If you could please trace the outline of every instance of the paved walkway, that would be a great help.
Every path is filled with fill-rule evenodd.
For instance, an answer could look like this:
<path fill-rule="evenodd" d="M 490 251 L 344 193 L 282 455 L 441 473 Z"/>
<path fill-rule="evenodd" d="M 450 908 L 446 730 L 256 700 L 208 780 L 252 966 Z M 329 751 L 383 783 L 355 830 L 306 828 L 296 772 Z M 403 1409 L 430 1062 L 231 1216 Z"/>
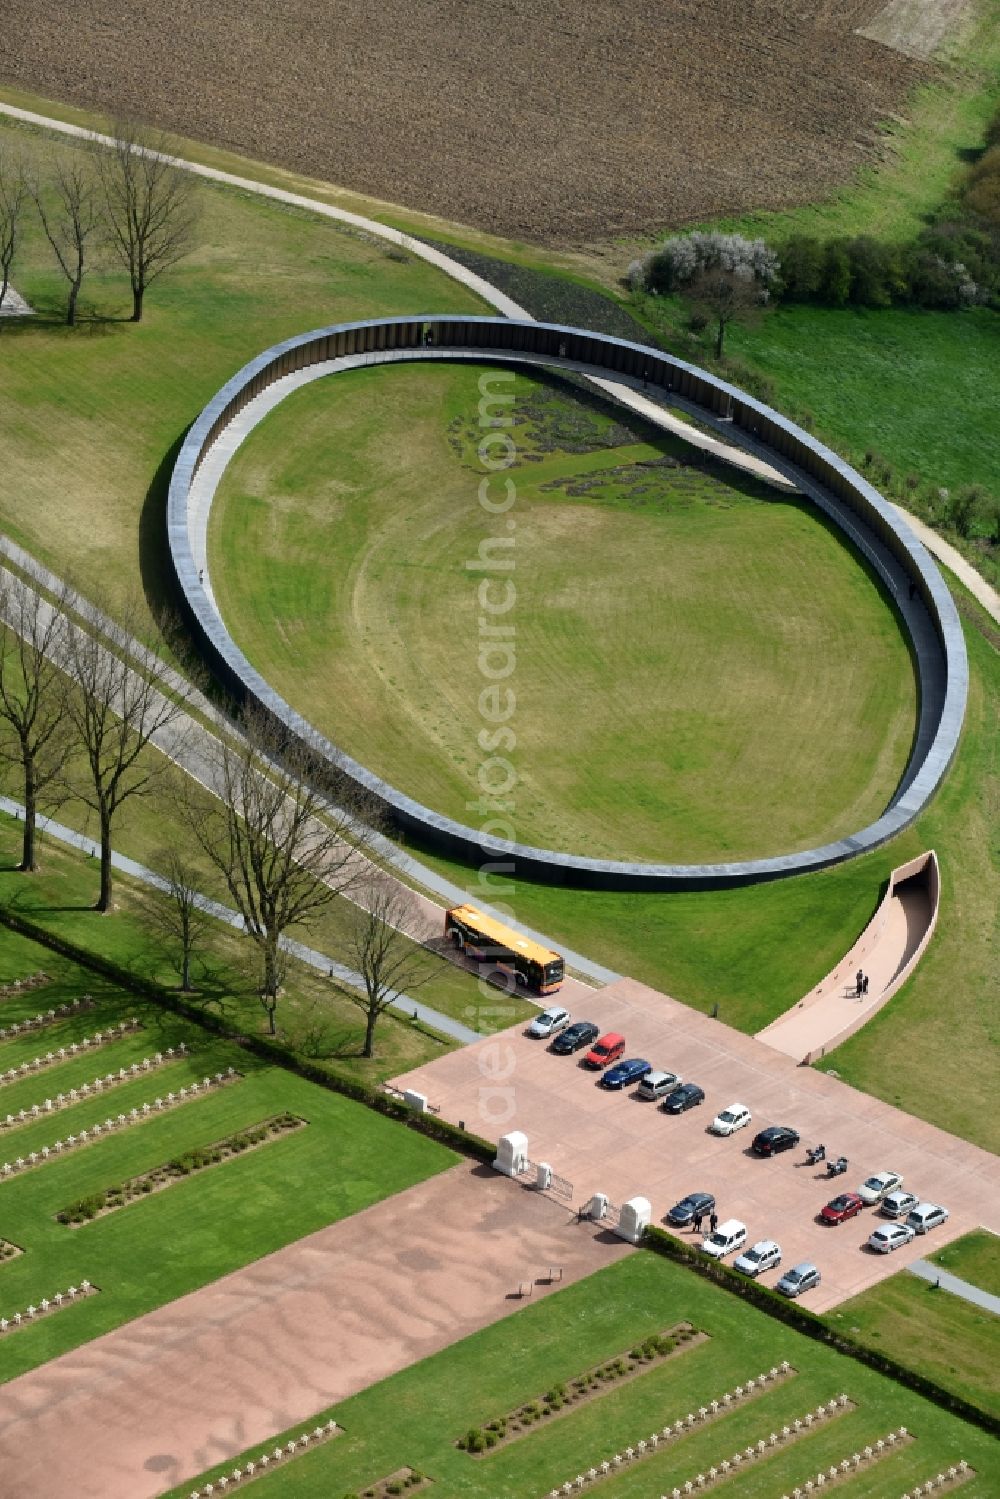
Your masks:
<path fill-rule="evenodd" d="M 927 1260 L 917 1259 L 908 1265 L 908 1270 L 915 1275 L 924 1280 L 937 1285 L 942 1289 L 996 1315 L 1000 1315 L 1000 1297 L 987 1292 L 965 1280 L 953 1275 Z"/>
<path fill-rule="evenodd" d="M 800 1062 L 815 1060 L 853 1034 L 894 995 L 921 956 L 931 938 L 938 915 L 928 879 L 919 877 L 920 858 L 894 871 L 891 885 L 867 927 L 830 974 L 791 1008 L 755 1034 L 757 1038 Z M 858 998 L 855 977 L 860 968 L 869 979 L 868 992 Z"/>
<path fill-rule="evenodd" d="M 574 1218 L 565 1208 L 480 1166 L 465 1163 L 256 1262 L 4 1385 L 0 1405 L 0 1493 L 7 1499 L 149 1499 L 521 1308 L 519 1282 L 533 1282 L 533 1301 L 634 1251 Z M 562 1280 L 548 1284 L 550 1269 L 561 1270 Z"/>

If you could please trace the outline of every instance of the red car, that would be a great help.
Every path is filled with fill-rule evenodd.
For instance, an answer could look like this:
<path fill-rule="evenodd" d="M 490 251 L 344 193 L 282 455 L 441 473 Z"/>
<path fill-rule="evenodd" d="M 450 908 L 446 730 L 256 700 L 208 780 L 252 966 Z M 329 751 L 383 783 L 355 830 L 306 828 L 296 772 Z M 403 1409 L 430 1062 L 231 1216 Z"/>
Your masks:
<path fill-rule="evenodd" d="M 836 1197 L 824 1206 L 819 1215 L 820 1221 L 826 1224 L 835 1225 L 845 1222 L 857 1215 L 865 1205 L 862 1198 L 855 1192 L 845 1192 Z"/>
<path fill-rule="evenodd" d="M 607 1033 L 595 1042 L 593 1046 L 583 1059 L 583 1065 L 593 1070 L 601 1070 L 622 1058 L 625 1048 L 625 1038 L 617 1033 Z"/>

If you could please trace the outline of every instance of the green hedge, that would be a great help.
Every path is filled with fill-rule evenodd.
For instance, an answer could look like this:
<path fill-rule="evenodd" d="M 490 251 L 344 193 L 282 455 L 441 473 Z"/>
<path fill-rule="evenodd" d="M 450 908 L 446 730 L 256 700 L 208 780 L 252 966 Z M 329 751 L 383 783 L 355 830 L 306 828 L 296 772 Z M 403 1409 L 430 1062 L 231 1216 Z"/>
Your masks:
<path fill-rule="evenodd" d="M 644 1237 L 643 1246 L 686 1266 L 718 1286 L 800 1333 L 866 1365 L 959 1417 L 995 1436 L 1000 1436 L 1000 1419 L 881 1352 L 870 1348 L 842 1331 L 833 1328 L 821 1318 L 752 1279 L 745 1277 L 658 1227 L 651 1226 Z"/>
<path fill-rule="evenodd" d="M 429 1114 L 419 1114 L 396 1098 L 344 1073 L 327 1071 L 304 1060 L 272 1038 L 245 1035 L 231 1028 L 222 1017 L 203 1011 L 164 986 L 142 977 L 55 934 L 7 908 L 0 905 L 0 923 L 125 989 L 164 1007 L 232 1041 L 258 1058 L 290 1071 L 308 1081 L 349 1098 L 475 1160 L 492 1165 L 497 1149 L 492 1143 Z"/>

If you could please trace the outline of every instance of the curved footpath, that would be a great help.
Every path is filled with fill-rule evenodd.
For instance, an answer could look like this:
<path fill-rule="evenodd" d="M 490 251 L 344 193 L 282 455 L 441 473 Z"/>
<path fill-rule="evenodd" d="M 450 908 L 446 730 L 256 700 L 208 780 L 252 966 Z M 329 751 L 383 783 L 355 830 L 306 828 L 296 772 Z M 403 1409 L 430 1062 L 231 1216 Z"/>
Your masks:
<path fill-rule="evenodd" d="M 531 314 L 493 284 L 426 242 L 374 220 L 310 197 L 180 158 L 172 158 L 175 164 L 197 176 L 312 212 L 378 237 L 441 269 L 447 276 L 463 284 L 504 316 L 534 321 Z M 624 406 L 684 438 L 694 446 L 787 490 L 790 482 L 761 459 L 703 433 L 679 417 L 615 381 L 602 379 L 592 382 Z M 932 555 L 945 563 L 996 620 L 1000 624 L 1000 596 L 957 551 L 907 511 L 897 507 Z M 110 137 L 0 101 L 0 115 L 76 138 L 111 144 Z"/>

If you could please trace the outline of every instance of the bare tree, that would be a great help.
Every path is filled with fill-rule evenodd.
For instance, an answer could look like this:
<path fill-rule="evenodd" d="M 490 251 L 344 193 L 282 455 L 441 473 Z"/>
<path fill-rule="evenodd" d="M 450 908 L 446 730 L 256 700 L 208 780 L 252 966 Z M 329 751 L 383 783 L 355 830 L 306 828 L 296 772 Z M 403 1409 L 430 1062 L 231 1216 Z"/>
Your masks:
<path fill-rule="evenodd" d="M 75 325 L 78 299 L 88 261 L 90 242 L 101 223 L 101 199 L 98 182 L 89 155 L 75 153 L 54 158 L 49 193 L 41 184 L 33 182 L 31 191 L 44 231 L 62 273 L 69 284 L 66 324 Z"/>
<path fill-rule="evenodd" d="M 143 905 L 151 925 L 159 934 L 172 954 L 181 982 L 181 992 L 192 992 L 191 971 L 192 960 L 213 919 L 207 910 L 199 887 L 202 882 L 197 869 L 180 849 L 172 847 L 158 854 L 155 861 L 161 871 L 167 889 L 147 892 L 143 899 Z"/>
<path fill-rule="evenodd" d="M 117 123 L 113 145 L 98 157 L 111 247 L 129 275 L 133 299 L 132 322 L 141 321 L 145 292 L 152 282 L 191 250 L 196 220 L 195 183 L 191 173 L 176 165 L 169 154 L 166 136 L 147 134 L 132 123 Z"/>
<path fill-rule="evenodd" d="M 22 157 L 0 147 L 0 308 L 6 298 L 9 287 L 12 267 L 19 248 L 23 219 L 29 196 L 28 181 Z"/>
<path fill-rule="evenodd" d="M 78 602 L 84 625 L 67 631 L 66 661 L 72 689 L 67 695 L 67 715 L 86 762 L 86 772 L 74 790 L 97 817 L 101 850 L 100 891 L 96 909 L 106 913 L 112 905 L 111 839 L 115 817 L 127 800 L 148 795 L 170 760 L 149 750 L 155 740 L 169 753 L 179 750 L 185 705 L 178 691 L 178 680 L 152 648 L 151 639 L 146 637 L 137 605 L 128 606 L 120 622 L 107 620 L 93 606 Z M 170 621 L 162 621 L 164 632 L 170 633 Z"/>
<path fill-rule="evenodd" d="M 39 804 L 57 800 L 71 743 L 66 716 L 66 679 L 59 665 L 64 656 L 66 620 L 61 601 L 53 606 L 23 580 L 5 570 L 0 570 L 0 724 L 5 732 L 0 737 L 0 758 L 19 766 L 24 808 L 21 871 L 32 872 L 37 868 L 36 829 Z"/>
<path fill-rule="evenodd" d="M 285 967 L 281 941 L 291 927 L 306 928 L 336 897 L 354 887 L 368 868 L 362 852 L 371 830 L 371 811 L 344 775 L 299 741 L 287 742 L 260 711 L 251 707 L 241 716 L 239 740 L 219 742 L 213 788 L 218 799 L 209 809 L 189 804 L 186 820 L 196 840 L 222 876 L 260 957 L 260 998 L 273 1036 Z"/>
<path fill-rule="evenodd" d="M 685 296 L 715 324 L 716 332 L 715 358 L 722 358 L 726 330 L 731 322 L 747 320 L 757 313 L 768 296 L 767 289 L 751 275 L 738 271 L 717 268 L 700 271 L 691 281 L 685 291 Z"/>
<path fill-rule="evenodd" d="M 373 870 L 358 897 L 359 907 L 353 920 L 348 947 L 349 960 L 363 981 L 363 992 L 339 983 L 336 988 L 365 1012 L 366 1028 L 363 1056 L 370 1059 L 374 1054 L 374 1036 L 378 1020 L 390 1006 L 429 980 L 435 971 L 435 960 L 420 943 L 421 922 L 415 896 L 407 887 L 379 870 Z"/>

